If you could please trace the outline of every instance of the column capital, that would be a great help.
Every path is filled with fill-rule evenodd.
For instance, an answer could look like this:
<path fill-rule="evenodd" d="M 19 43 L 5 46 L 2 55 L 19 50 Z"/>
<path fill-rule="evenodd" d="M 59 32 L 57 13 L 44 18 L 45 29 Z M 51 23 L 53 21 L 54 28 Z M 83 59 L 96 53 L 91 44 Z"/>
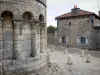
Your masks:
<path fill-rule="evenodd" d="M 46 23 L 44 22 L 40 22 L 40 24 L 39 24 L 41 29 L 44 29 L 46 25 Z"/>

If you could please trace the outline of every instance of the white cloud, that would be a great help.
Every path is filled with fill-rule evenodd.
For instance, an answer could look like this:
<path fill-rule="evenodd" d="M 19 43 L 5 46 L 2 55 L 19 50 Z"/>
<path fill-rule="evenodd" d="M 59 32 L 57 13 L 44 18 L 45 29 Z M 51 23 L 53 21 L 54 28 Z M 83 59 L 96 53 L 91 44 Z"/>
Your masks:
<path fill-rule="evenodd" d="M 48 22 L 47 25 L 48 26 L 52 25 L 53 26 L 57 27 L 57 22 L 55 21 L 51 21 L 53 22 Z"/>

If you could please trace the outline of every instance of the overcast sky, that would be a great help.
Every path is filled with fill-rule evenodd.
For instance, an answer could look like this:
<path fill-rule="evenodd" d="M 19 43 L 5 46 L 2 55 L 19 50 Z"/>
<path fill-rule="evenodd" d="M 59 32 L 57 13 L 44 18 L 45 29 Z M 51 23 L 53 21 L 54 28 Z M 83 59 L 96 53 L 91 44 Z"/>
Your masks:
<path fill-rule="evenodd" d="M 60 15 L 71 11 L 71 10 L 74 6 L 75 5 L 76 5 L 80 8 L 84 10 L 90 11 L 95 13 L 98 14 L 98 1 L 99 3 L 99 7 L 100 5 L 100 1 L 98 0 L 47 0 L 47 25 L 49 26 L 50 25 L 57 26 L 55 19 L 55 17 Z M 100 10 L 100 7 L 99 8 Z"/>

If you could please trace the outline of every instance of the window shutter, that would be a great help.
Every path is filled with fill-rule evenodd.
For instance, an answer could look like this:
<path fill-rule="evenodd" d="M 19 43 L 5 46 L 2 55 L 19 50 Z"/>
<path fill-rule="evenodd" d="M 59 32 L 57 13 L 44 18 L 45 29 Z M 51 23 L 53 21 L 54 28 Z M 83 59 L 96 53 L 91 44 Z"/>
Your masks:
<path fill-rule="evenodd" d="M 66 43 L 68 43 L 68 37 L 66 37 Z"/>
<path fill-rule="evenodd" d="M 81 43 L 80 42 L 80 38 L 78 36 L 77 38 L 77 44 Z"/>
<path fill-rule="evenodd" d="M 88 38 L 86 38 L 86 44 L 88 44 Z"/>

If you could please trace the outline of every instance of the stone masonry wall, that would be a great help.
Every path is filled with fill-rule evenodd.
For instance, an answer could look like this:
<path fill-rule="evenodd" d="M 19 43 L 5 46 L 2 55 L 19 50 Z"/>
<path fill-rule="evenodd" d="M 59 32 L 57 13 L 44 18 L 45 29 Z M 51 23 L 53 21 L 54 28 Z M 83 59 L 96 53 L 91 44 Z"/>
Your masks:
<path fill-rule="evenodd" d="M 0 9 L 0 44 L 0 63 L 2 63 L 0 67 L 5 75 L 23 75 L 25 74 L 24 73 L 20 71 L 28 72 L 29 73 L 24 75 L 34 75 L 36 71 L 37 71 L 43 67 L 47 66 L 47 53 L 46 55 L 47 47 L 47 35 L 46 18 L 46 0 L 42 0 L 42 2 L 41 2 L 37 0 L 6 0 L 1 0 L 0 5 L 1 8 Z"/>
<path fill-rule="evenodd" d="M 93 42 L 93 40 L 91 36 L 96 36 L 97 37 L 99 33 L 97 29 L 94 29 L 91 22 L 89 16 L 83 16 L 85 17 L 80 17 L 70 18 L 62 20 L 58 20 L 57 23 L 58 21 L 58 29 L 57 33 L 58 31 L 57 36 L 58 36 L 57 40 L 58 44 L 56 45 L 61 45 L 69 47 L 73 47 L 84 48 L 88 49 L 88 48 L 92 47 L 91 43 L 95 44 Z M 84 37 L 88 38 L 88 44 L 81 44 L 77 43 L 77 38 L 80 37 Z M 68 42 L 65 44 L 61 43 L 61 37 L 64 36 L 67 38 L 68 38 Z M 94 18 L 94 25 L 93 23 L 94 26 L 96 22 L 95 19 L 96 19 L 98 18 Z M 94 42 L 98 42 L 95 40 L 99 38 L 97 38 L 93 39 L 96 41 Z M 71 22 L 71 25 L 69 25 L 69 22 Z"/>

